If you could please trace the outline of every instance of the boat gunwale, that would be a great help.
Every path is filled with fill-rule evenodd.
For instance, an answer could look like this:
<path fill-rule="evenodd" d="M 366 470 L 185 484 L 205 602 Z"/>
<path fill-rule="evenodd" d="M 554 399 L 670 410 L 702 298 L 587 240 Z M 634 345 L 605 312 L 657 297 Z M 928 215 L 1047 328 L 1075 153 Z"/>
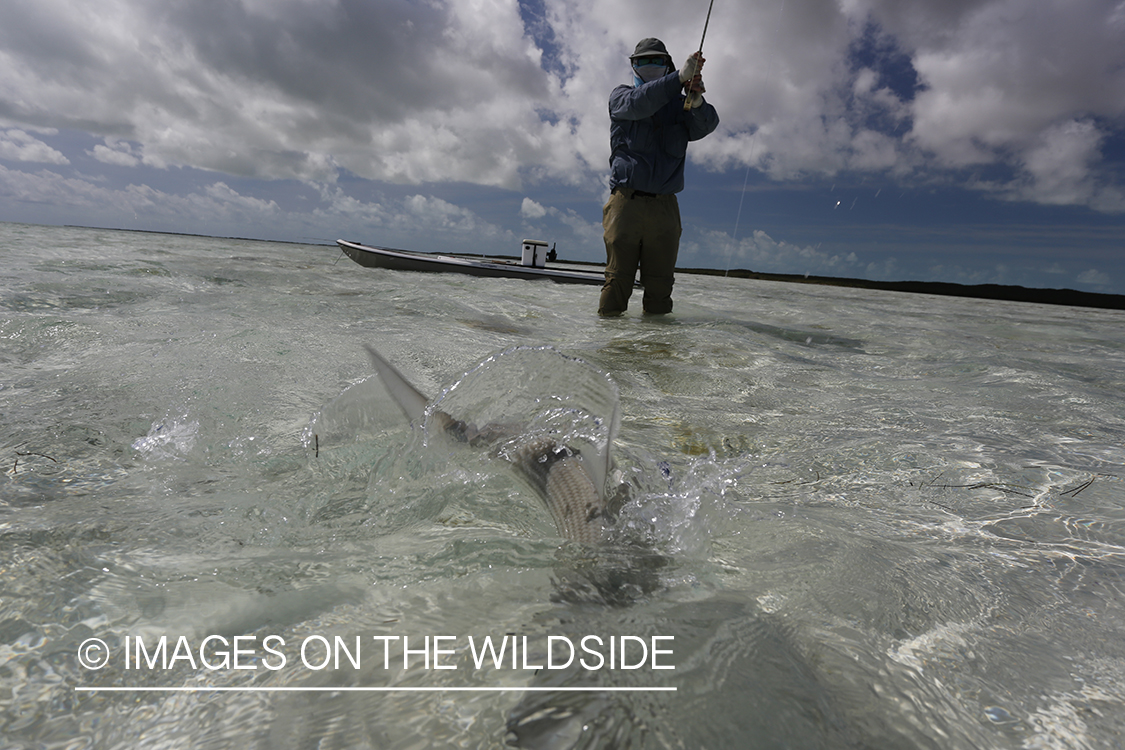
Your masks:
<path fill-rule="evenodd" d="M 486 272 L 474 275 L 486 276 L 490 272 L 513 278 L 536 279 L 593 284 L 604 283 L 603 272 L 574 270 L 536 266 L 525 266 L 516 262 L 484 257 L 466 257 L 436 253 L 429 253 L 371 246 L 348 240 L 338 239 L 337 244 L 350 258 L 365 267 L 381 267 L 390 270 L 411 270 L 423 272 L 462 272 L 473 274 L 477 271 Z M 405 263 L 414 263 L 429 268 L 395 269 L 375 263 L 370 265 L 361 262 L 361 258 L 370 259 L 386 258 L 399 260 Z"/>

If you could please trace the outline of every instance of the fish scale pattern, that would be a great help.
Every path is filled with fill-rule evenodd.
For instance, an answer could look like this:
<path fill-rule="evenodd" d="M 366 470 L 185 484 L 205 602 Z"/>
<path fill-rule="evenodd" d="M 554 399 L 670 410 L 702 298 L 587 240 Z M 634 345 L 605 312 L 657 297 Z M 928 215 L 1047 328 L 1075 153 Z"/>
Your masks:
<path fill-rule="evenodd" d="M 604 541 L 606 536 L 606 508 L 601 496 L 583 464 L 581 455 L 549 438 L 539 438 L 525 441 L 506 457 L 522 472 L 543 498 L 561 536 L 569 540 L 583 544 L 596 545 Z"/>

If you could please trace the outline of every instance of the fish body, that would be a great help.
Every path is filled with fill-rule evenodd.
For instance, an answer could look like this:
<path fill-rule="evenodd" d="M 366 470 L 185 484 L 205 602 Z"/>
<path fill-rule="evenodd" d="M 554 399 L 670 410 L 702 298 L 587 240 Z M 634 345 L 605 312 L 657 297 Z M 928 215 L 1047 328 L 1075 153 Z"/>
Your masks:
<path fill-rule="evenodd" d="M 433 409 L 428 414 L 442 430 L 456 439 L 475 445 L 488 445 L 502 442 L 496 454 L 510 462 L 540 495 L 553 519 L 560 536 L 574 542 L 587 545 L 597 545 L 605 542 L 615 514 L 617 498 L 606 498 L 604 479 L 608 463 L 608 443 L 602 455 L 591 460 L 576 447 L 564 444 L 549 436 L 519 433 L 518 428 L 510 425 L 487 425 L 480 427 L 458 420 L 441 410 Z M 372 362 L 389 393 L 412 423 L 419 426 L 427 416 L 430 401 L 371 346 L 366 346 Z"/>
<path fill-rule="evenodd" d="M 605 541 L 609 521 L 606 502 L 586 467 L 581 454 L 548 438 L 533 438 L 519 443 L 505 455 L 543 498 L 561 537 L 583 544 L 595 545 Z"/>

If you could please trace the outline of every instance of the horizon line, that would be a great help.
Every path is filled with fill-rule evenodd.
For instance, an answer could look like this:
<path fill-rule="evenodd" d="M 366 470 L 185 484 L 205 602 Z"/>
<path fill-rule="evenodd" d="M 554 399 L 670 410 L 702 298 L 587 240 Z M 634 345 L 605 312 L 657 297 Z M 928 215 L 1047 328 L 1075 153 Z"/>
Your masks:
<path fill-rule="evenodd" d="M 74 692 L 502 692 L 513 691 L 536 692 L 675 692 L 679 688 L 662 686 L 648 687 L 550 687 L 534 686 L 458 687 L 454 686 L 444 687 L 374 687 L 352 686 L 329 687 L 319 686 L 306 687 L 290 686 L 262 686 L 166 687 L 156 686 L 152 687 L 108 686 L 104 687 L 88 686 L 74 686 Z"/>

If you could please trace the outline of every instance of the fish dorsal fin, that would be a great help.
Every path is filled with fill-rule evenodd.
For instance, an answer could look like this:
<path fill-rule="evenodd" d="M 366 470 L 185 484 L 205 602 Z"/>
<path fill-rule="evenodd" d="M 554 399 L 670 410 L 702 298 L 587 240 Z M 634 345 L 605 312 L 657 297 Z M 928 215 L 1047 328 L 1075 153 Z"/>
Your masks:
<path fill-rule="evenodd" d="M 474 434 L 485 436 L 489 442 L 521 436 L 546 437 L 578 454 L 583 469 L 603 501 L 606 494 L 606 479 L 612 475 L 611 451 L 620 421 L 618 388 L 608 375 L 580 359 L 563 354 L 549 346 L 515 346 L 487 357 L 436 398 L 432 408 L 453 415 L 469 428 L 483 424 Z"/>
<path fill-rule="evenodd" d="M 608 478 L 611 474 L 613 466 L 611 452 L 620 422 L 619 405 L 614 401 L 612 412 L 609 417 L 604 444 L 595 446 L 596 454 L 587 467 L 587 471 L 601 498 L 605 502 Z"/>
<path fill-rule="evenodd" d="M 382 382 L 409 421 L 421 428 L 431 418 L 441 430 L 474 445 L 492 444 L 524 434 L 547 436 L 571 450 L 604 504 L 607 498 L 607 481 L 613 470 L 611 453 L 620 423 L 619 390 L 609 377 L 581 360 L 562 354 L 550 347 L 514 347 L 488 357 L 442 393 L 433 404 L 371 346 L 364 345 Z M 529 424 L 519 422 L 519 416 L 534 415 Z"/>
<path fill-rule="evenodd" d="M 387 361 L 370 345 L 364 345 L 379 376 L 388 391 L 406 416 L 408 420 L 417 425 L 422 423 L 429 400 L 419 391 L 392 365 Z"/>

